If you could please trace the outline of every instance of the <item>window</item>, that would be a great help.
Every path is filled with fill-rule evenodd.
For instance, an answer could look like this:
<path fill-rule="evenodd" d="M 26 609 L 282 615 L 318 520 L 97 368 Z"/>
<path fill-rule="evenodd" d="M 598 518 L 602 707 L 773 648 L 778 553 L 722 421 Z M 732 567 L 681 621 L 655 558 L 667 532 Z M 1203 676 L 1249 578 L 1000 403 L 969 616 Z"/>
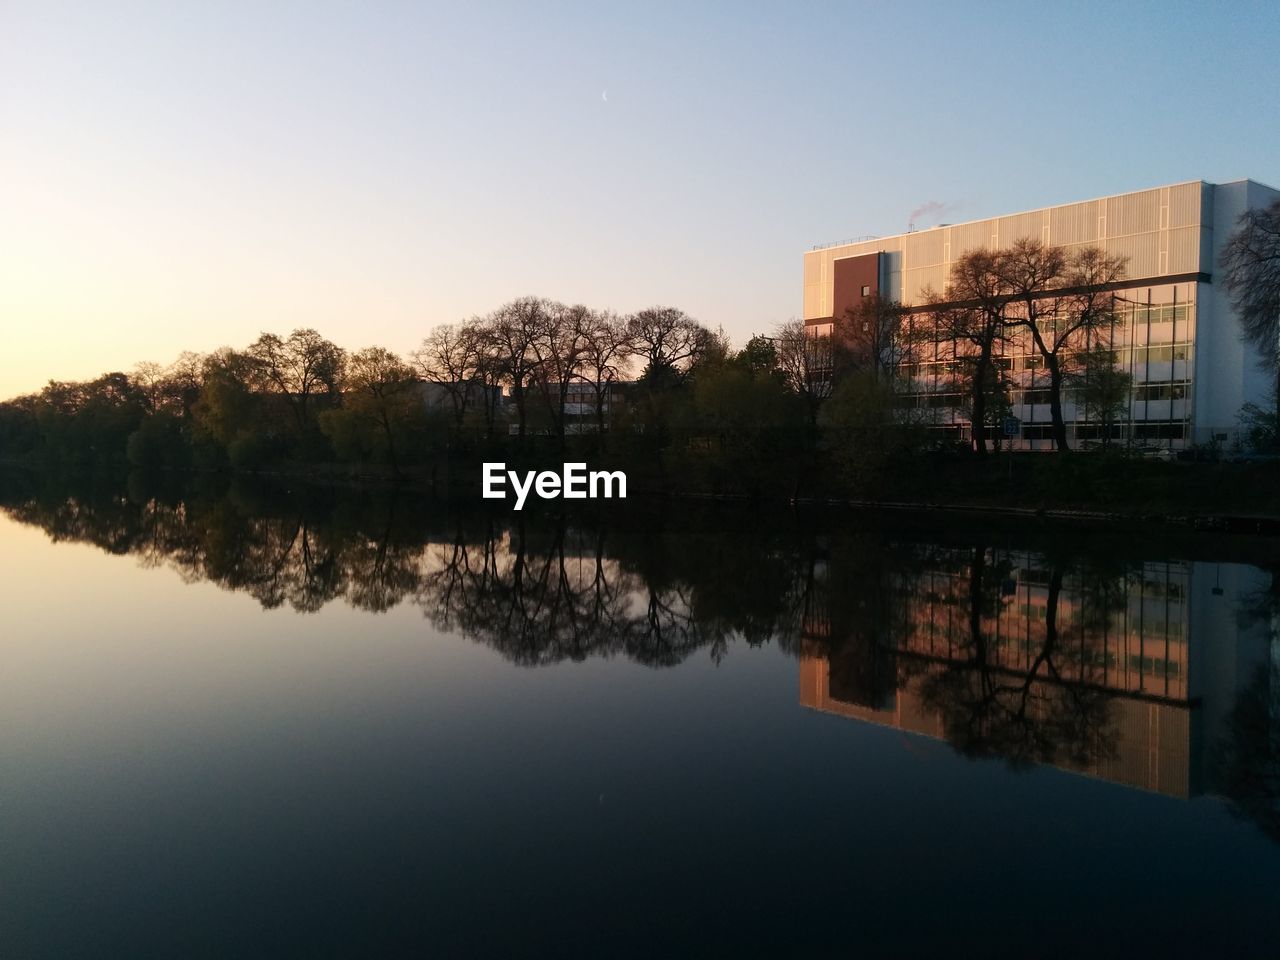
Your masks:
<path fill-rule="evenodd" d="M 1133 433 L 1134 439 L 1147 440 L 1184 439 L 1184 425 L 1180 422 L 1164 421 L 1166 422 L 1139 422 L 1134 425 Z"/>
<path fill-rule="evenodd" d="M 866 297 L 870 295 L 870 285 L 862 285 L 861 290 L 861 296 Z"/>
<path fill-rule="evenodd" d="M 1139 401 L 1178 400 L 1185 399 L 1187 383 L 1181 382 L 1152 382 L 1150 383 L 1137 385 L 1133 392 L 1134 400 Z"/>

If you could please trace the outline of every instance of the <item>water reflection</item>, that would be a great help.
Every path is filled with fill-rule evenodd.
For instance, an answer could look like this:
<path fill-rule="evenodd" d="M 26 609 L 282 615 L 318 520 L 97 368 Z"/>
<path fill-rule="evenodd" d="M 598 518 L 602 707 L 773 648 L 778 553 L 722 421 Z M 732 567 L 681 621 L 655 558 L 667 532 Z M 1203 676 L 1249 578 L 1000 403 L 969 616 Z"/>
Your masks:
<path fill-rule="evenodd" d="M 29 477 L 5 480 L 0 505 L 11 518 L 44 528 L 54 540 L 83 541 L 255 597 L 265 607 L 311 612 L 335 600 L 372 613 L 414 603 L 432 625 L 485 644 L 513 663 L 532 666 L 619 655 L 652 667 L 672 667 L 699 652 L 718 662 L 736 641 L 776 644 L 799 660 L 799 699 L 802 706 L 942 740 L 968 756 L 997 757 L 1015 767 L 1044 764 L 1179 798 L 1218 792 L 1280 840 L 1280 643 L 1277 639 L 1277 583 L 1266 545 L 1242 547 L 1190 540 L 1152 556 L 1124 537 L 1074 542 L 1064 533 L 913 525 L 904 519 L 845 518 L 833 534 L 831 517 L 769 517 L 663 509 L 611 517 L 492 514 L 449 508 L 411 497 L 234 485 L 226 489 L 121 492 L 41 486 Z"/>

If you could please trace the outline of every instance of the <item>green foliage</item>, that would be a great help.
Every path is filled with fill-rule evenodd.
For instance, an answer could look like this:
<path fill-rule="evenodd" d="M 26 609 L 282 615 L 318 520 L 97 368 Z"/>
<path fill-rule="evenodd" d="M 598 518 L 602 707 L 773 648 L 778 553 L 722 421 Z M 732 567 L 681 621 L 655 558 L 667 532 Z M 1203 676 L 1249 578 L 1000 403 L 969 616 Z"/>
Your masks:
<path fill-rule="evenodd" d="M 208 373 L 193 410 L 196 425 L 206 435 L 226 449 L 240 435 L 258 429 L 261 424 L 261 399 L 250 390 L 249 384 L 231 369 L 217 368 Z"/>
<path fill-rule="evenodd" d="M 773 371 L 772 365 L 739 362 L 737 357 L 734 361 L 705 365 L 693 374 L 691 395 L 686 398 L 681 413 L 681 435 L 686 438 L 685 454 L 694 479 L 701 478 L 712 491 L 744 493 L 751 496 L 787 494 L 796 484 L 795 471 L 806 422 L 805 408 Z"/>
<path fill-rule="evenodd" d="M 227 446 L 228 461 L 233 468 L 243 470 L 257 470 L 269 464 L 274 457 L 275 447 L 271 439 L 258 432 L 245 431 L 234 438 Z"/>
<path fill-rule="evenodd" d="M 840 479 L 857 495 L 877 495 L 886 492 L 894 476 L 913 467 L 910 461 L 926 442 L 923 428 L 902 421 L 898 416 L 897 396 L 891 384 L 876 378 L 872 372 L 864 371 L 845 378 L 823 408 L 821 424 L 824 445 Z"/>
<path fill-rule="evenodd" d="M 191 448 L 180 419 L 168 413 L 159 413 L 145 418 L 127 440 L 126 451 L 129 462 L 132 466 L 145 469 L 178 469 L 187 467 L 191 461 Z"/>
<path fill-rule="evenodd" d="M 1132 390 L 1132 377 L 1129 372 L 1116 366 L 1113 352 L 1108 346 L 1100 345 L 1077 355 L 1077 368 L 1067 376 L 1067 382 L 1074 389 L 1077 403 L 1087 419 L 1101 428 L 1102 446 L 1109 446 L 1114 426 L 1127 410 Z"/>
<path fill-rule="evenodd" d="M 1274 402 L 1269 410 L 1252 403 L 1246 403 L 1242 408 L 1239 417 L 1243 434 L 1243 444 L 1248 450 L 1256 452 L 1272 452 L 1280 448 L 1280 416 L 1277 412 Z"/>
<path fill-rule="evenodd" d="M 42 438 L 35 410 L 36 397 L 25 397 L 0 404 L 0 459 L 13 459 L 30 456 L 39 450 Z"/>

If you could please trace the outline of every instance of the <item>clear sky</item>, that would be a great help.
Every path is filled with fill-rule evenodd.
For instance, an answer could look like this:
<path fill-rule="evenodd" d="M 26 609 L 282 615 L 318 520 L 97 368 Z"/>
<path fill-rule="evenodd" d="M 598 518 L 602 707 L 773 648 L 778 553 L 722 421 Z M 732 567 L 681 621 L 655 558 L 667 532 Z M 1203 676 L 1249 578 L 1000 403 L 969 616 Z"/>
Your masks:
<path fill-rule="evenodd" d="M 344 346 L 411 350 L 431 326 L 489 310 L 511 297 L 533 294 L 624 311 L 670 303 L 741 340 L 800 313 L 802 252 L 816 242 L 905 230 L 912 209 L 945 203 L 916 224 L 970 219 L 1188 179 L 1280 181 L 1280 4 L 1256 3 L 629 4 L 220 2 L 147 4 L 0 0 L 0 397 L 176 354 L 250 342 L 260 331 L 312 326 Z"/>

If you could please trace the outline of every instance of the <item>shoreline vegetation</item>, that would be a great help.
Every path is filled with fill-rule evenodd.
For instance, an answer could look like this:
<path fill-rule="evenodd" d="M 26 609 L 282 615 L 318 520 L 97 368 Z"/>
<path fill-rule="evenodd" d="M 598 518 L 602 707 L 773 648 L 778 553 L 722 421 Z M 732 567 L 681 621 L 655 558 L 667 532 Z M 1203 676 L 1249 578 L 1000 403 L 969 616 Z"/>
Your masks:
<path fill-rule="evenodd" d="M 1107 433 L 1086 452 L 1059 443 L 1053 452 L 1015 452 L 1000 436 L 1009 406 L 992 401 L 990 352 L 957 355 L 955 381 L 972 399 L 971 419 L 987 442 L 960 441 L 904 381 L 915 347 L 900 305 L 872 296 L 819 337 L 795 320 L 734 350 L 727 338 L 673 307 L 653 307 L 629 316 L 526 296 L 483 316 L 433 329 L 409 359 L 377 346 L 349 352 L 307 327 L 282 336 L 265 332 L 245 348 L 183 354 L 167 367 L 151 362 L 82 382 L 51 381 L 39 392 L 0 403 L 0 459 L 51 474 L 264 475 L 325 483 L 390 484 L 452 498 L 480 497 L 483 463 L 500 462 L 521 473 L 558 469 L 567 461 L 626 474 L 628 495 L 786 504 L 872 505 L 899 510 L 955 510 L 1083 520 L 1183 521 L 1203 526 L 1273 532 L 1280 523 L 1280 462 L 1274 457 L 1275 431 L 1262 430 L 1246 450 L 1192 449 L 1178 454 Z M 1093 356 L 1063 333 L 1053 352 L 1062 390 L 1090 390 L 1067 375 Z M 1071 329 L 1098 329 L 1104 308 L 1086 298 L 1089 323 Z"/>
<path fill-rule="evenodd" d="M 800 510 L 926 518 L 932 516 L 943 522 L 979 521 L 1098 527 L 1122 526 L 1132 532 L 1165 529 L 1253 536 L 1280 536 L 1280 469 L 1273 463 L 1132 463 L 1120 479 L 1103 463 L 1055 476 L 1055 466 L 1040 454 L 1027 454 L 985 467 L 961 460 L 934 461 L 933 472 L 913 482 L 903 481 L 896 493 L 872 498 L 841 494 L 761 497 L 735 492 L 632 485 L 627 501 L 612 500 L 591 510 L 641 510 L 666 503 L 691 508 L 703 503 L 750 507 L 758 515 Z M 113 486 L 133 491 L 184 485 L 245 483 L 384 494 L 390 492 L 469 507 L 481 504 L 481 462 L 425 463 L 395 476 L 383 469 L 355 469 L 343 464 L 282 465 L 254 470 L 162 470 L 121 469 L 91 472 L 50 470 L 29 462 L 0 459 L 0 475 L 20 473 L 56 486 Z M 947 476 L 952 495 L 943 500 L 930 495 L 933 479 Z M 512 513 L 511 502 L 503 500 L 489 509 Z M 1121 479 L 1134 483 L 1134 489 L 1117 491 Z M 525 509 L 550 507 L 531 498 Z M 584 510 L 580 505 L 553 509 Z"/>

